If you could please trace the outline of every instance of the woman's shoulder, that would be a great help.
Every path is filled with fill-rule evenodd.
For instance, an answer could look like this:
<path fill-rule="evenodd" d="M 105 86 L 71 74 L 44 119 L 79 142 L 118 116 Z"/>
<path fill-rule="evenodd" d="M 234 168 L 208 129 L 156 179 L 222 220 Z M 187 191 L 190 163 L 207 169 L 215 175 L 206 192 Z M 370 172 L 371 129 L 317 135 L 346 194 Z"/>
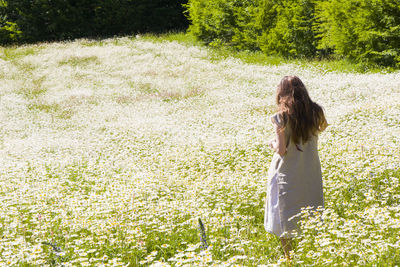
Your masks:
<path fill-rule="evenodd" d="M 274 114 L 270 117 L 272 123 L 275 124 L 280 127 L 284 127 L 286 123 L 285 122 L 284 115 L 279 112 L 278 112 Z"/>

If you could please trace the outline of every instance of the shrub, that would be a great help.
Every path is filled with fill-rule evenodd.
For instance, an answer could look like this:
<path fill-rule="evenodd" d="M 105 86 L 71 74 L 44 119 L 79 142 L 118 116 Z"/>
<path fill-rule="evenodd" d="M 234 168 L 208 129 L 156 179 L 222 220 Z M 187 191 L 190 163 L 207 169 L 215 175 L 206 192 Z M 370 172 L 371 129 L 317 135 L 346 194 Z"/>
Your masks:
<path fill-rule="evenodd" d="M 234 34 L 234 31 L 237 27 L 234 7 L 235 3 L 234 1 L 218 0 L 192 0 L 186 5 L 189 19 L 192 23 L 189 29 L 190 32 L 194 35 L 207 43 L 214 43 L 221 42 L 226 44 L 231 42 Z"/>
<path fill-rule="evenodd" d="M 187 7 L 191 24 L 188 30 L 207 43 L 213 43 L 217 42 L 225 44 L 241 49 L 250 49 L 255 50 L 260 49 L 268 54 L 277 54 L 287 56 L 309 56 L 315 54 L 315 40 L 312 28 L 314 17 L 314 5 L 312 0 L 304 0 L 299 2 L 294 0 L 282 0 L 278 1 L 258 0 L 248 0 L 244 1 L 228 0 L 189 0 Z"/>
<path fill-rule="evenodd" d="M 7 20 L 7 15 L 4 11 L 7 6 L 7 2 L 5 1 L 0 0 L 0 43 L 8 43 L 12 41 L 15 41 L 20 33 L 16 24 L 11 22 Z"/>
<path fill-rule="evenodd" d="M 0 18 L 0 43 L 4 43 L 5 44 L 17 41 L 19 36 L 21 33 L 18 29 L 17 25 L 14 23 L 4 20 L 6 19 L 1 20 Z"/>
<path fill-rule="evenodd" d="M 227 45 L 239 49 L 260 50 L 269 55 L 273 54 L 288 57 L 306 57 L 325 56 L 332 53 L 364 63 L 377 63 L 381 65 L 395 65 L 400 66 L 400 5 L 398 0 L 324 0 L 318 1 L 310 0 L 190 0 L 187 5 L 188 17 L 191 22 L 189 29 L 195 36 L 209 44 Z"/>
<path fill-rule="evenodd" d="M 316 24 L 316 30 L 320 39 L 318 48 L 332 49 L 336 53 L 340 55 L 355 59 L 360 62 L 367 62 L 376 63 L 384 65 L 395 65 L 400 66 L 400 5 L 398 0 L 329 0 L 318 3 L 316 9 L 316 13 L 318 20 Z"/>
<path fill-rule="evenodd" d="M 49 40 L 60 40 L 85 37 L 109 36 L 142 32 L 153 32 L 157 33 L 171 30 L 187 28 L 187 21 L 183 13 L 184 9 L 182 6 L 185 0 L 180 1 L 172 0 L 120 0 L 118 1 L 112 0 L 13 0 L 11 1 L 3 1 L 4 5 L 0 6 L 0 14 L 4 14 L 9 22 L 17 26 L 21 32 L 19 40 L 27 42 Z"/>
<path fill-rule="evenodd" d="M 287 57 L 296 56 L 305 56 L 309 57 L 315 55 L 316 49 L 315 37 L 312 28 L 314 20 L 314 0 L 304 0 L 300 1 L 294 0 L 286 0 L 284 1 L 279 1 L 274 5 L 272 6 L 273 14 L 266 16 L 268 19 L 273 21 L 273 23 L 264 20 L 262 25 L 263 29 L 262 34 L 259 39 L 260 48 L 268 54 L 279 54 Z M 269 5 L 262 9 L 265 12 L 271 13 Z M 264 1 L 268 3 L 272 1 Z"/>

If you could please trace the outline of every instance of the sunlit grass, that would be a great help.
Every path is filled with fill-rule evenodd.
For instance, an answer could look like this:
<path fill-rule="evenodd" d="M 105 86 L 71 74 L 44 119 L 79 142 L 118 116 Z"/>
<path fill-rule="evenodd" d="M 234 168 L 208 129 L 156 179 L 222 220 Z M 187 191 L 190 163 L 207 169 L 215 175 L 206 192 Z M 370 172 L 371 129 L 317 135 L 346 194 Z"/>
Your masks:
<path fill-rule="evenodd" d="M 397 71 L 395 70 L 397 69 L 364 63 L 358 63 L 349 59 L 332 56 L 317 56 L 314 58 L 287 58 L 277 55 L 267 55 L 261 51 L 255 51 L 235 49 L 228 46 L 209 46 L 208 48 L 210 53 L 208 58 L 213 61 L 224 60 L 228 58 L 236 58 L 246 63 L 252 64 L 267 65 L 294 64 L 307 68 L 312 67 L 322 72 L 330 72 L 335 71 L 343 73 L 366 73 L 389 72 Z M 168 42 L 175 41 L 185 45 L 194 46 L 192 45 L 205 46 L 203 42 L 197 39 L 189 33 L 177 32 L 170 33 L 157 35 L 152 34 L 138 35 L 134 37 L 155 42 Z"/>
<path fill-rule="evenodd" d="M 325 210 L 311 218 L 304 210 L 303 233 L 295 242 L 293 266 L 400 265 L 399 241 L 400 227 L 400 175 L 399 72 L 361 74 L 337 63 L 317 63 L 268 57 L 257 52 L 236 52 L 226 48 L 208 48 L 180 32 L 162 36 L 146 35 L 98 40 L 86 40 L 7 48 L 3 48 L 0 63 L 1 100 L 0 163 L 0 265 L 31 266 L 53 265 L 76 266 L 141 266 L 250 266 L 286 264 L 277 238 L 264 232 L 263 220 L 268 166 L 272 155 L 266 143 L 274 133 L 269 118 L 275 111 L 275 87 L 284 75 L 293 74 L 299 75 L 308 87 L 311 97 L 324 107 L 330 125 L 320 137 L 320 153 L 324 183 Z M 209 248 L 202 250 L 198 228 L 198 217 L 204 222 Z"/>
<path fill-rule="evenodd" d="M 59 64 L 60 65 L 70 65 L 75 67 L 78 66 L 84 66 L 89 64 L 93 64 L 100 63 L 100 62 L 96 56 L 80 57 L 73 56 L 65 60 L 60 61 Z"/>

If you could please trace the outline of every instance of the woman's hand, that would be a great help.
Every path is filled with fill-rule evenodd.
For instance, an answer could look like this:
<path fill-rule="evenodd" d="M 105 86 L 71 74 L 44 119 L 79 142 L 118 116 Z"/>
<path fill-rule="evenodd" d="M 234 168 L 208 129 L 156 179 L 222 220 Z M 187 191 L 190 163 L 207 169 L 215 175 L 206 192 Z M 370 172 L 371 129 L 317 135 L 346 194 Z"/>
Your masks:
<path fill-rule="evenodd" d="M 268 144 L 271 149 L 275 150 L 274 145 L 275 143 L 276 145 L 276 140 L 274 139 L 272 139 L 268 141 Z"/>

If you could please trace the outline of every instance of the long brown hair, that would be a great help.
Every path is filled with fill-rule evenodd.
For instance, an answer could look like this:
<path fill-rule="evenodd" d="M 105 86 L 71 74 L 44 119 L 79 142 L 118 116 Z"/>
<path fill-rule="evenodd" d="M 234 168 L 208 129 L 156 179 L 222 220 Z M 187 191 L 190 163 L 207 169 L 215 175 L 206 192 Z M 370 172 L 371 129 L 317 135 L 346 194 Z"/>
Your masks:
<path fill-rule="evenodd" d="M 298 76 L 285 76 L 281 81 L 277 89 L 276 99 L 278 106 L 278 111 L 282 116 L 285 125 L 289 124 L 292 130 L 292 134 L 291 136 L 292 140 L 295 144 L 304 143 L 311 139 L 311 135 L 316 135 L 328 126 L 322 107 L 311 100 L 305 86 Z"/>

